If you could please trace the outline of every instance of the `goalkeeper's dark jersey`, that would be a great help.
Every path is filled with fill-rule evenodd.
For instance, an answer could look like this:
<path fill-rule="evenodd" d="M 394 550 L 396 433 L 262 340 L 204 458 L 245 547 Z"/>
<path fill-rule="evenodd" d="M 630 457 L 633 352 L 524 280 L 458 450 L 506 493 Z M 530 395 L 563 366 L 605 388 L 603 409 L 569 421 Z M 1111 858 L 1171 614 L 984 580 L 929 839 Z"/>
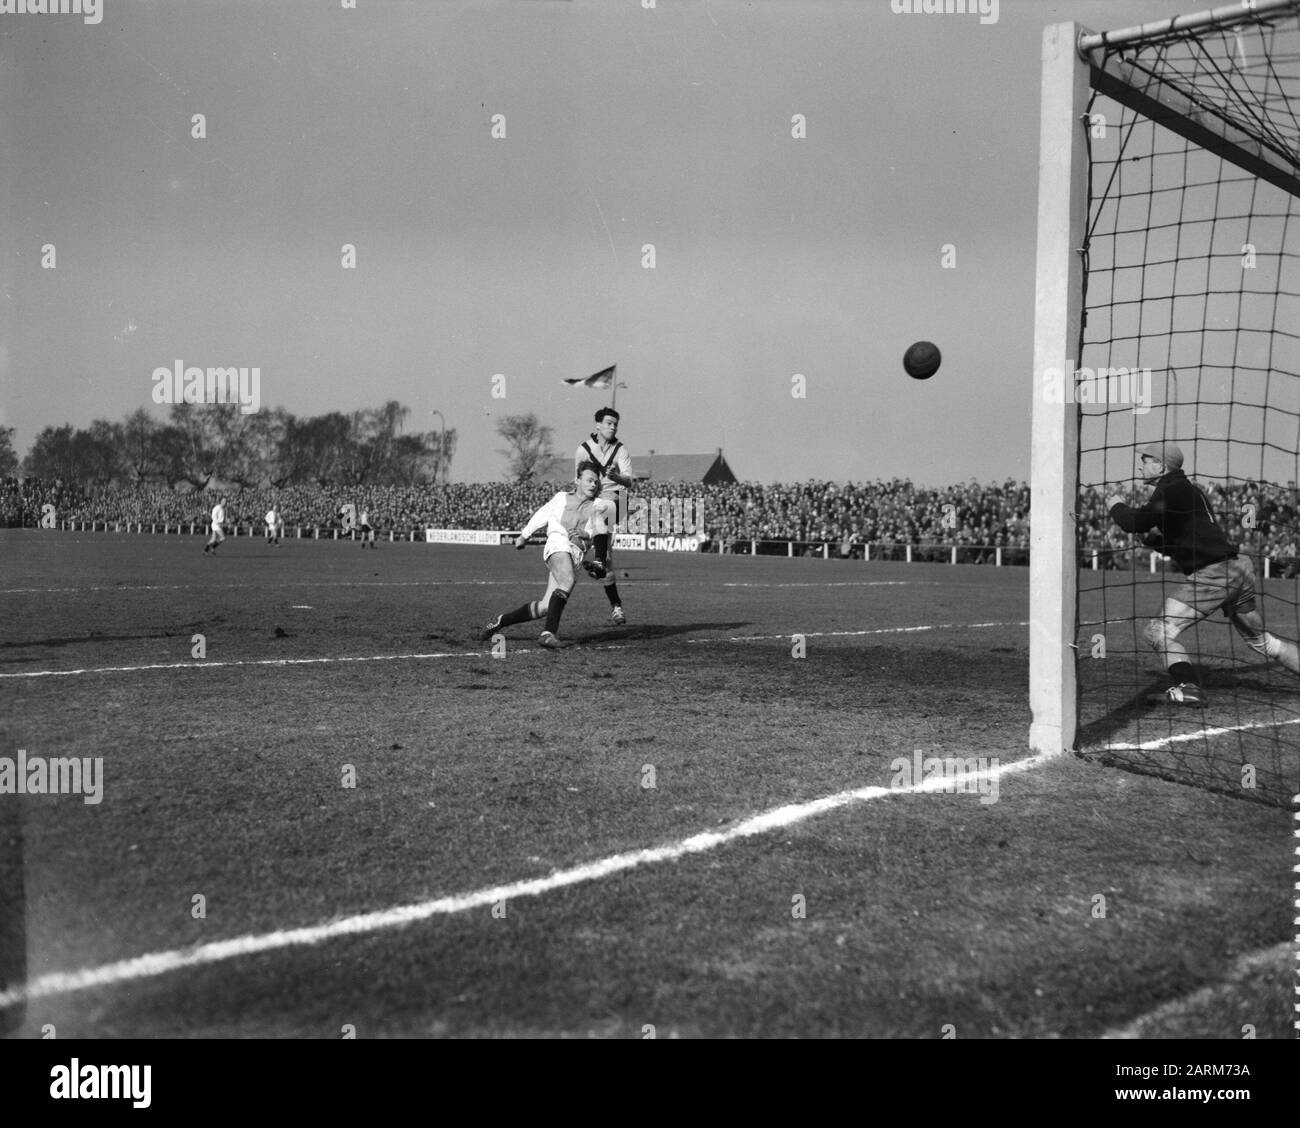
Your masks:
<path fill-rule="evenodd" d="M 1187 477 L 1180 468 L 1160 476 L 1149 501 L 1139 509 L 1121 504 L 1111 510 L 1112 518 L 1128 533 L 1145 533 L 1156 529 L 1161 535 L 1161 539 L 1150 539 L 1146 542 L 1171 557 L 1184 574 L 1190 574 L 1208 565 L 1238 554 L 1238 546 L 1230 542 L 1217 524 L 1204 494 Z"/>

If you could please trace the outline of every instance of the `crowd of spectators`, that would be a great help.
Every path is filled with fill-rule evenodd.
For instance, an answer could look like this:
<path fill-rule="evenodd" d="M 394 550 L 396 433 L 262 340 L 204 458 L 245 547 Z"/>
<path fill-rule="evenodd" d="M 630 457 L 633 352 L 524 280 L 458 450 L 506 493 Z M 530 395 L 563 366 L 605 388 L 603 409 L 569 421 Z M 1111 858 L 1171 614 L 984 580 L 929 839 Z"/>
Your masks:
<path fill-rule="evenodd" d="M 350 503 L 358 517 L 365 512 L 374 528 L 406 535 L 429 527 L 499 529 L 518 528 L 557 488 L 554 484 L 527 486 L 505 483 L 434 486 L 368 486 L 351 488 L 300 486 L 179 492 L 156 486 L 99 488 L 83 495 L 60 512 L 60 517 L 75 522 L 122 522 L 206 526 L 213 504 L 224 495 L 227 524 L 260 527 L 267 511 L 273 507 L 281 514 L 287 528 L 334 530 L 342 525 L 341 510 Z"/>
<path fill-rule="evenodd" d="M 862 484 L 811 481 L 792 485 L 740 483 L 703 488 L 710 539 L 726 544 L 748 541 L 791 541 L 802 544 L 827 543 L 846 545 L 913 545 L 923 549 L 944 545 L 1026 548 L 1028 544 L 1029 487 L 1013 481 L 985 486 L 972 483 L 936 489 L 918 487 L 908 480 L 896 479 Z"/>
<path fill-rule="evenodd" d="M 1270 559 L 1288 579 L 1300 573 L 1300 492 L 1293 486 L 1286 487 L 1250 482 L 1227 483 L 1202 481 L 1197 483 L 1206 495 L 1210 507 L 1227 538 L 1247 551 Z M 1082 491 L 1076 516 L 1080 553 L 1090 563 L 1095 555 L 1097 568 L 1127 568 L 1147 554 L 1145 549 L 1137 548 L 1138 538 L 1122 531 L 1110 518 L 1104 502 L 1109 490 L 1089 489 Z M 1132 504 L 1140 505 L 1149 491 L 1146 487 L 1136 490 L 1116 490 Z"/>
<path fill-rule="evenodd" d="M 80 489 L 61 480 L 49 483 L 33 478 L 11 478 L 0 479 L 0 527 L 39 526 L 49 504 L 57 518 L 65 516 L 69 510 L 83 502 L 84 494 Z"/>
<path fill-rule="evenodd" d="M 1030 490 L 1023 482 L 967 483 L 928 489 L 898 478 L 868 483 L 809 482 L 792 484 L 737 483 L 716 485 L 654 483 L 646 487 L 646 496 L 703 497 L 706 529 L 678 530 L 702 536 L 713 551 L 750 551 L 757 545 L 834 546 L 836 555 L 861 555 L 861 546 L 873 546 L 872 556 L 890 556 L 890 547 L 913 546 L 913 559 L 945 559 L 955 544 L 963 549 L 961 559 L 982 563 L 1002 548 L 1005 563 L 1023 562 L 1029 543 Z M 425 527 L 516 530 L 557 489 L 556 483 L 488 483 L 430 486 L 304 487 L 224 490 L 228 523 L 260 528 L 264 513 L 273 505 L 282 515 L 287 529 L 338 529 L 342 506 L 351 503 L 379 531 L 418 536 Z M 205 527 L 217 492 L 182 492 L 156 486 L 81 489 L 61 482 L 9 479 L 0 484 L 0 524 L 37 526 L 46 505 L 54 505 L 59 521 Z M 1300 498 L 1296 490 L 1261 483 L 1200 483 L 1229 538 L 1276 562 L 1280 570 L 1300 571 Z M 1147 555 L 1108 518 L 1102 490 L 1083 490 L 1075 519 L 1081 561 L 1103 568 L 1126 568 Z M 1128 499 L 1139 504 L 1146 488 L 1129 490 Z"/>

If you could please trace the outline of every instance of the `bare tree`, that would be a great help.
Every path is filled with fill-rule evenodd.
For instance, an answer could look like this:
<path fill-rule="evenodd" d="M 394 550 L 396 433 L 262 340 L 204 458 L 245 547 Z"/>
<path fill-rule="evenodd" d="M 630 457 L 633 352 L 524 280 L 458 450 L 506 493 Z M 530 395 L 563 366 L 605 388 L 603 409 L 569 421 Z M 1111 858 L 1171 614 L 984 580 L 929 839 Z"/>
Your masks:
<path fill-rule="evenodd" d="M 508 449 L 497 451 L 509 460 L 509 476 L 516 482 L 530 482 L 534 479 L 539 468 L 550 462 L 555 456 L 551 445 L 553 434 L 552 428 L 541 424 L 534 412 L 523 415 L 504 416 L 497 424 L 497 432 L 508 444 Z"/>
<path fill-rule="evenodd" d="M 69 481 L 79 481 L 81 476 L 74 446 L 75 429 L 66 423 L 63 427 L 47 426 L 37 435 L 22 464 L 23 475 L 49 480 L 62 479 Z"/>
<path fill-rule="evenodd" d="M 15 429 L 11 427 L 0 427 L 0 478 L 11 478 L 17 475 L 19 461 L 12 442 Z"/>
<path fill-rule="evenodd" d="M 444 481 L 455 446 L 456 430 L 446 430 L 443 450 L 440 432 L 401 433 L 411 411 L 392 399 L 379 407 L 300 418 L 281 407 L 245 415 L 238 404 L 174 404 L 165 425 L 141 408 L 117 423 L 96 419 L 86 431 L 69 426 L 44 428 L 20 466 L 12 446 L 13 428 L 0 428 L 0 476 L 18 471 L 44 478 L 98 483 L 121 482 L 132 486 L 160 481 L 173 489 L 186 485 L 198 491 L 219 483 L 252 488 L 267 482 L 276 487 L 309 482 L 324 486 L 415 484 Z"/>
<path fill-rule="evenodd" d="M 123 420 L 123 460 L 129 473 L 129 480 L 132 485 L 147 483 L 162 474 L 162 453 L 160 437 L 163 426 L 143 408 L 139 408 Z"/>

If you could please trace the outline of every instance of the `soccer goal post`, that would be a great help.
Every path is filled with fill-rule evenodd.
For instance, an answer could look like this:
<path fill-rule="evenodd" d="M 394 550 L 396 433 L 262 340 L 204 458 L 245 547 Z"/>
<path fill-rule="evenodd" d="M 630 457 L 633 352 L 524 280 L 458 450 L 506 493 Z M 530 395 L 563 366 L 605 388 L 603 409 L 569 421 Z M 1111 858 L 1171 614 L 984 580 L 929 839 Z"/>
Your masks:
<path fill-rule="evenodd" d="M 1159 552 L 1159 542 L 1122 532 L 1111 520 L 1104 499 L 1115 494 L 1141 505 L 1151 488 L 1136 478 L 1139 447 L 1175 443 L 1221 529 L 1255 565 L 1260 611 L 1270 632 L 1294 641 L 1300 634 L 1300 153 L 1300 0 L 1242 0 L 1229 6 L 1122 30 L 1093 33 L 1071 22 L 1049 26 L 1043 37 L 1032 431 L 1030 745 L 1036 752 L 1097 752 L 1128 767 L 1266 802 L 1286 802 L 1300 787 L 1300 678 L 1254 651 L 1216 614 L 1178 637 L 1207 683 L 1210 709 L 1152 708 L 1149 700 L 1168 679 L 1143 630 L 1185 578 Z"/>

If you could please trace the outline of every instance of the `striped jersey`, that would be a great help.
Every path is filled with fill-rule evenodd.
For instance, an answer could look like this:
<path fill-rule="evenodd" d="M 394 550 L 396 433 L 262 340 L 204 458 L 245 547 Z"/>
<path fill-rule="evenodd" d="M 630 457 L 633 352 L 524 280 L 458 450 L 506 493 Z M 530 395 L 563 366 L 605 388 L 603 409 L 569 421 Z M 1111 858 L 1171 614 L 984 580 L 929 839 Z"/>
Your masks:
<path fill-rule="evenodd" d="M 617 439 L 607 447 L 602 447 L 597 435 L 594 433 L 578 447 L 575 453 L 575 478 L 578 466 L 585 462 L 591 461 L 600 468 L 603 476 L 611 467 L 625 477 L 632 478 L 633 472 L 630 457 L 626 447 Z M 616 502 L 625 487 L 606 479 L 602 484 L 602 491 L 600 496 Z"/>

